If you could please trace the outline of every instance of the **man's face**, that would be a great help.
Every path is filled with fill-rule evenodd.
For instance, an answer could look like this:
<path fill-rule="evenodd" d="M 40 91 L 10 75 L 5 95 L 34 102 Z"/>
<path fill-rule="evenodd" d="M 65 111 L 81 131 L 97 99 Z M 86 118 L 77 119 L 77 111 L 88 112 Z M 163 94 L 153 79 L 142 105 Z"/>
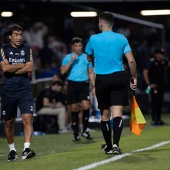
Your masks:
<path fill-rule="evenodd" d="M 83 46 L 81 42 L 77 43 L 74 43 L 72 46 L 72 50 L 79 55 L 80 54 L 82 53 Z"/>
<path fill-rule="evenodd" d="M 160 53 L 156 53 L 158 54 L 155 54 L 156 59 L 159 61 L 160 61 L 164 58 L 164 54 Z"/>
<path fill-rule="evenodd" d="M 56 84 L 53 89 L 55 92 L 61 92 L 62 90 L 62 86 L 59 86 Z"/>
<path fill-rule="evenodd" d="M 15 29 L 12 33 L 12 35 L 9 35 L 10 42 L 12 46 L 16 48 L 19 47 L 22 41 L 22 31 L 16 30 Z"/>

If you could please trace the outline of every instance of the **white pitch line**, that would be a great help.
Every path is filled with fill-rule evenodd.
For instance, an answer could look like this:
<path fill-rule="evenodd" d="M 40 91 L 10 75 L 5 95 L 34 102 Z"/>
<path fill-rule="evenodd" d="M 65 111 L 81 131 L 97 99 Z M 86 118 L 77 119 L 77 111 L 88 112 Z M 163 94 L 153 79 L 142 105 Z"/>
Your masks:
<path fill-rule="evenodd" d="M 153 149 L 159 147 L 170 143 L 170 139 L 169 141 L 165 141 L 151 146 L 146 148 L 140 149 L 135 150 L 129 153 L 127 153 L 120 155 L 115 156 L 109 159 L 104 160 L 99 162 L 97 162 L 87 165 L 83 167 L 77 168 L 79 169 L 73 169 L 76 170 L 86 170 L 91 169 L 100 165 L 107 164 L 107 163 L 115 161 L 127 156 L 132 155 L 134 153 L 140 152 Z"/>

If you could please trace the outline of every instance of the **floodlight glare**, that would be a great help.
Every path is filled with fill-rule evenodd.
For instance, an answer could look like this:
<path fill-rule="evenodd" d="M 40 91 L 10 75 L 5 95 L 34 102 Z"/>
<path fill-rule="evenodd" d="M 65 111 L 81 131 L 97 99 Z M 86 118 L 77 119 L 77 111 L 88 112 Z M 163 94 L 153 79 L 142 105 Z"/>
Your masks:
<path fill-rule="evenodd" d="M 12 17 L 13 16 L 13 12 L 7 11 L 3 11 L 2 13 L 1 11 L 1 16 L 4 17 Z"/>
<path fill-rule="evenodd" d="M 80 12 L 72 12 L 69 14 L 73 17 L 96 17 L 97 16 L 97 12 L 92 11 L 88 12 L 84 12 L 78 11 Z"/>
<path fill-rule="evenodd" d="M 140 14 L 144 16 L 155 15 L 170 15 L 170 10 L 168 9 L 164 9 L 166 10 L 143 10 L 139 13 L 142 13 Z"/>

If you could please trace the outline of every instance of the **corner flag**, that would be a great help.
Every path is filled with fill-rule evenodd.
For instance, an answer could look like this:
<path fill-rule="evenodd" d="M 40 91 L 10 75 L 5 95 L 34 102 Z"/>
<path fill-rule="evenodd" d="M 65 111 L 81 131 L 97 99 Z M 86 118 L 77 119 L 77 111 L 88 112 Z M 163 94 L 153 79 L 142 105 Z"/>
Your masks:
<path fill-rule="evenodd" d="M 135 135 L 140 136 L 141 133 L 146 123 L 145 119 L 136 101 L 135 95 L 133 95 L 132 98 L 131 112 L 130 125 L 130 131 L 135 134 Z"/>

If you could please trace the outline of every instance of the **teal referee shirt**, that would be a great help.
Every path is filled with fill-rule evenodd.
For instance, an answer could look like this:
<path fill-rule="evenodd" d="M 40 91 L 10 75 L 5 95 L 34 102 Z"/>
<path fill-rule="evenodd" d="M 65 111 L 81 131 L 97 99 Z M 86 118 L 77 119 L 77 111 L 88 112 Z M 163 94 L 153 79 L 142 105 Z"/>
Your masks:
<path fill-rule="evenodd" d="M 87 58 L 87 54 L 83 53 L 81 54 L 74 60 L 73 61 L 70 67 L 68 74 L 68 80 L 77 81 L 77 82 L 86 81 L 89 79 L 88 73 L 88 69 L 93 67 L 91 62 L 88 62 Z M 67 65 L 74 53 L 69 53 L 71 54 L 66 55 L 63 60 L 62 62 L 62 66 L 63 66 Z"/>
<path fill-rule="evenodd" d="M 122 71 L 124 70 L 123 65 L 123 55 L 129 52 L 131 52 L 131 49 L 127 39 L 124 35 L 110 31 L 103 31 L 102 33 L 96 34 L 91 36 L 86 46 L 85 51 L 88 55 L 94 55 L 94 72 L 97 74 L 110 74 L 118 71 Z"/>

